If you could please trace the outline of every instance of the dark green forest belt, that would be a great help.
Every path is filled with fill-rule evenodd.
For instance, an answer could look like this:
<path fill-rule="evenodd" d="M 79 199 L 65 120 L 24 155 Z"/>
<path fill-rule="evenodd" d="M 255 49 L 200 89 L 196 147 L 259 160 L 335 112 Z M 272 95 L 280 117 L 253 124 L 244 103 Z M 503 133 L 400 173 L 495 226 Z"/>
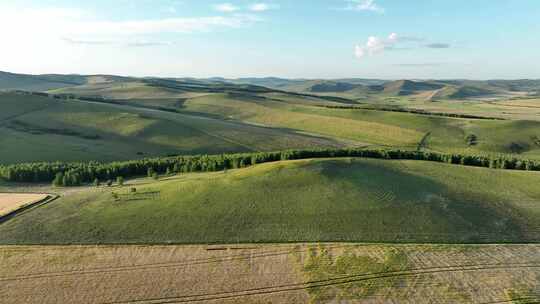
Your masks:
<path fill-rule="evenodd" d="M 443 153 L 439 152 L 383 149 L 345 148 L 343 149 L 299 150 L 291 150 L 272 152 L 257 152 L 237 154 L 206 155 L 166 157 L 107 163 L 94 162 L 65 163 L 61 162 L 45 163 L 27 163 L 4 166 L 0 166 L 0 178 L 13 182 L 53 182 L 58 186 L 76 186 L 86 183 L 116 179 L 118 177 L 130 177 L 168 173 L 211 172 L 248 167 L 256 164 L 280 161 L 319 158 L 359 157 L 376 159 L 399 160 L 419 160 L 459 165 L 499 169 L 531 171 L 540 171 L 540 161 L 502 156 L 470 155 Z"/>

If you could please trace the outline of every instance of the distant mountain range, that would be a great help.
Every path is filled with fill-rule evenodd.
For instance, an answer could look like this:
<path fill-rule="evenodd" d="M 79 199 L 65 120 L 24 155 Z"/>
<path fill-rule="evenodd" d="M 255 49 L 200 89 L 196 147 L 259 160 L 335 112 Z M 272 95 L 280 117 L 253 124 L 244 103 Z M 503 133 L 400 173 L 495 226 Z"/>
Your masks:
<path fill-rule="evenodd" d="M 254 89 L 261 87 L 298 93 L 305 93 L 317 95 L 335 96 L 353 99 L 359 99 L 371 96 L 412 96 L 424 98 L 428 100 L 447 99 L 460 99 L 505 96 L 524 95 L 538 95 L 540 91 L 540 80 L 523 79 L 519 80 L 487 80 L 483 81 L 458 79 L 454 80 L 389 80 L 356 78 L 327 80 L 318 79 L 288 79 L 272 77 L 260 78 L 246 78 L 230 79 L 217 77 L 204 79 L 188 78 L 142 78 L 105 75 L 61 75 L 57 74 L 31 75 L 0 72 L 0 90 L 47 91 L 84 85 L 104 84 L 114 82 L 125 82 L 143 80 L 153 80 L 161 83 L 169 81 L 173 84 L 210 86 L 215 85 L 239 85 L 245 88 L 250 86 Z"/>

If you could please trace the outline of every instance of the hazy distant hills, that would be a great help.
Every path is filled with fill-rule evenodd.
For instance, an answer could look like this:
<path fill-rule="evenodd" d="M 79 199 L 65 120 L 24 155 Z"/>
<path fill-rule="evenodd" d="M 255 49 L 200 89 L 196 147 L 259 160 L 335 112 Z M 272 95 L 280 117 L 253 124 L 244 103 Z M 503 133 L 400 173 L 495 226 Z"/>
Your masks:
<path fill-rule="evenodd" d="M 82 84 L 86 82 L 83 76 L 55 75 L 42 75 L 36 76 L 32 75 L 16 74 L 4 72 L 0 72 L 0 89 L 2 89 L 42 91 L 59 88 L 70 86 L 74 86 Z"/>
<path fill-rule="evenodd" d="M 15 90 L 38 91 L 45 91 L 88 84 L 102 83 L 122 81 L 131 78 L 127 77 L 107 75 L 74 75 L 48 74 L 38 75 L 18 74 L 0 71 L 0 90 Z"/>
<path fill-rule="evenodd" d="M 485 81 L 471 80 L 397 80 L 393 81 L 377 79 L 367 79 L 357 78 L 328 80 L 314 79 L 287 79 L 274 77 L 229 79 L 216 77 L 204 79 L 186 78 L 141 78 L 104 75 L 60 75 L 56 74 L 38 75 L 29 75 L 0 72 L 0 90 L 46 91 L 76 87 L 78 92 L 85 89 L 89 92 L 97 88 L 101 89 L 112 84 L 143 82 L 149 85 L 159 86 L 189 92 L 213 92 L 227 90 L 244 90 L 259 92 L 267 89 L 325 96 L 333 96 L 351 99 L 363 99 L 375 96 L 406 96 L 421 97 L 427 100 L 450 99 L 461 99 L 520 95 L 537 95 L 540 90 L 540 80 L 489 80 Z"/>
<path fill-rule="evenodd" d="M 509 96 L 519 93 L 531 95 L 536 94 L 540 91 L 540 80 L 489 80 L 485 81 L 467 80 L 399 80 L 394 81 L 375 79 L 347 79 L 325 80 L 306 80 L 296 79 L 290 80 L 278 78 L 242 78 L 233 80 L 221 79 L 226 82 L 236 83 L 246 83 L 295 92 L 329 95 L 333 95 L 355 99 L 360 97 L 364 98 L 375 95 L 388 96 L 409 96 L 420 95 L 430 100 L 441 99 L 460 99 L 503 96 Z"/>

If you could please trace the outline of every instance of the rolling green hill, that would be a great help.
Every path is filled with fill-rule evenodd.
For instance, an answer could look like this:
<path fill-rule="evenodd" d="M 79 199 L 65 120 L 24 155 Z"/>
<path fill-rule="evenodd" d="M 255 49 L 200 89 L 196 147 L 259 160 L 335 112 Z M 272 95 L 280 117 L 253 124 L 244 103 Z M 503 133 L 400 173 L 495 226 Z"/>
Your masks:
<path fill-rule="evenodd" d="M 292 92 L 309 93 L 328 96 L 336 96 L 356 100 L 379 101 L 390 96 L 397 97 L 407 97 L 414 98 L 420 96 L 428 100 L 459 100 L 483 97 L 498 97 L 511 96 L 516 93 L 533 93 L 539 91 L 539 80 L 490 80 L 486 81 L 468 80 L 404 80 L 388 81 L 373 79 L 339 79 L 331 80 L 295 79 L 291 80 L 275 78 L 248 78 L 246 79 L 220 80 L 235 83 L 242 83 L 255 84 Z"/>
<path fill-rule="evenodd" d="M 212 86 L 213 92 L 208 86 L 190 87 L 191 91 L 185 91 L 183 82 L 162 84 L 139 82 L 93 86 L 92 94 L 102 96 L 126 104 L 162 109 L 190 115 L 200 115 L 220 120 L 235 121 L 240 123 L 286 129 L 321 135 L 354 145 L 392 146 L 413 149 L 417 148 L 445 152 L 484 154 L 502 153 L 523 154 L 535 158 L 540 156 L 540 146 L 538 142 L 540 122 L 496 121 L 473 119 L 464 119 L 383 111 L 356 109 L 330 109 L 324 107 L 348 105 L 339 100 L 327 99 L 323 96 L 316 97 L 293 94 L 281 91 L 247 90 L 240 86 Z M 400 91 L 414 92 L 441 87 L 437 83 L 425 82 L 400 81 L 387 84 L 387 88 L 393 88 Z M 60 91 L 86 95 L 85 86 L 65 89 Z M 455 94 L 456 90 L 445 87 L 439 90 L 441 95 Z M 470 144 L 465 138 L 475 135 L 478 140 Z M 513 131 L 518 124 L 519 132 Z M 491 132 L 494 128 L 499 132 Z"/>
<path fill-rule="evenodd" d="M 73 77 L 84 84 L 49 90 L 50 94 L 63 96 L 63 99 L 17 93 L 4 93 L 0 95 L 0 107 L 5 110 L 0 113 L 0 133 L 3 137 L 0 151 L 1 161 L 5 163 L 33 161 L 122 160 L 165 155 L 280 150 L 290 148 L 334 147 L 343 146 L 372 146 L 401 148 L 465 154 L 520 154 L 530 158 L 540 158 L 540 121 L 501 121 L 444 117 L 367 109 L 368 104 L 359 104 L 350 99 L 333 96 L 332 89 L 343 96 L 361 96 L 377 99 L 387 95 L 398 99 L 424 95 L 426 104 L 441 104 L 430 101 L 453 96 L 471 96 L 490 92 L 489 85 L 479 81 L 413 81 L 405 80 L 385 83 L 376 89 L 353 80 L 327 81 L 316 80 L 299 82 L 319 92 L 302 93 L 271 89 L 252 84 L 236 84 L 215 80 L 145 78 L 139 79 L 114 76 L 76 76 L 48 75 L 53 79 L 69 80 Z M 407 101 L 400 101 L 393 109 L 406 108 Z M 356 104 L 356 109 L 338 108 Z M 61 142 L 63 151 L 59 152 Z"/>
<path fill-rule="evenodd" d="M 55 202 L 20 216 L 0 225 L 0 243 L 36 244 L 69 243 L 206 243 L 322 241 L 413 242 L 540 242 L 540 208 L 537 202 L 540 197 L 540 175 L 536 172 L 505 171 L 416 161 L 391 161 L 358 159 L 310 160 L 271 163 L 226 172 L 187 174 L 158 181 L 139 181 L 131 186 L 122 188 L 89 188 L 66 195 Z"/>
<path fill-rule="evenodd" d="M 70 86 L 75 86 L 87 82 L 83 77 L 66 75 L 62 76 L 48 75 L 29 75 L 9 73 L 0 71 L 0 90 L 20 90 L 39 91 L 43 91 Z"/>
<path fill-rule="evenodd" d="M 524 154 L 530 157 L 540 157 L 540 145 L 537 139 L 540 135 L 540 121 L 510 121 L 452 118 L 406 113 L 370 110 L 371 109 L 336 109 L 320 107 L 320 103 L 283 102 L 283 95 L 278 96 L 274 94 L 271 99 L 239 98 L 229 95 L 211 95 L 187 99 L 183 104 L 182 111 L 197 113 L 205 113 L 226 119 L 261 124 L 274 127 L 282 127 L 324 135 L 330 137 L 378 146 L 392 146 L 412 149 L 420 148 L 429 150 L 470 154 L 490 154 L 505 153 Z M 478 138 L 474 144 L 465 139 L 472 134 Z"/>
<path fill-rule="evenodd" d="M 444 85 L 439 84 L 431 82 L 421 81 L 403 80 L 399 80 L 385 84 L 383 92 L 390 95 L 397 96 L 402 96 L 411 95 L 423 91 L 431 91 L 440 89 L 444 87 Z"/>
<path fill-rule="evenodd" d="M 334 147 L 344 145 L 338 141 L 305 134 L 300 134 L 288 129 L 269 128 L 197 115 L 176 113 L 102 103 L 95 103 L 76 100 L 64 100 L 19 93 L 0 93 L 0 138 L 0 163 L 13 163 L 35 161 L 76 161 L 97 160 L 106 161 L 134 159 L 143 157 L 185 154 L 218 153 L 252 151 L 261 151 L 308 147 Z"/>
<path fill-rule="evenodd" d="M 455 92 L 448 96 L 449 98 L 458 99 L 473 97 L 486 96 L 492 95 L 496 93 L 496 92 L 491 90 L 479 87 L 469 86 L 463 86 L 459 88 L 455 91 Z"/>
<path fill-rule="evenodd" d="M 89 84 L 120 82 L 134 79 L 135 78 L 109 75 L 77 75 L 47 74 L 37 75 L 19 74 L 4 72 L 0 71 L 0 90 L 13 90 L 36 91 L 45 91 L 71 87 Z"/>

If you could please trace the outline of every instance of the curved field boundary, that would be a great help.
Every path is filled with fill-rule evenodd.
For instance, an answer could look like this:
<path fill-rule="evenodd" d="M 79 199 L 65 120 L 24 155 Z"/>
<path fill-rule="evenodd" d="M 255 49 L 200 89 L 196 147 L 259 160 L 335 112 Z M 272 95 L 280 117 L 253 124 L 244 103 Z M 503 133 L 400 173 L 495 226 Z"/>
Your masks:
<path fill-rule="evenodd" d="M 53 194 L 49 194 L 43 199 L 27 205 L 25 205 L 2 216 L 0 216 L 0 224 L 4 223 L 12 218 L 22 214 L 40 206 L 44 205 L 53 201 L 59 198 L 61 196 Z"/>
<path fill-rule="evenodd" d="M 475 265 L 445 266 L 393 271 L 385 272 L 358 274 L 300 283 L 270 286 L 250 289 L 203 294 L 147 299 L 136 299 L 124 301 L 108 302 L 101 304 L 125 304 L 130 303 L 153 304 L 187 303 L 231 299 L 242 297 L 272 294 L 333 286 L 362 282 L 382 279 L 443 273 L 454 272 L 469 272 L 489 270 L 515 269 L 524 268 L 540 268 L 540 264 L 479 264 Z"/>

